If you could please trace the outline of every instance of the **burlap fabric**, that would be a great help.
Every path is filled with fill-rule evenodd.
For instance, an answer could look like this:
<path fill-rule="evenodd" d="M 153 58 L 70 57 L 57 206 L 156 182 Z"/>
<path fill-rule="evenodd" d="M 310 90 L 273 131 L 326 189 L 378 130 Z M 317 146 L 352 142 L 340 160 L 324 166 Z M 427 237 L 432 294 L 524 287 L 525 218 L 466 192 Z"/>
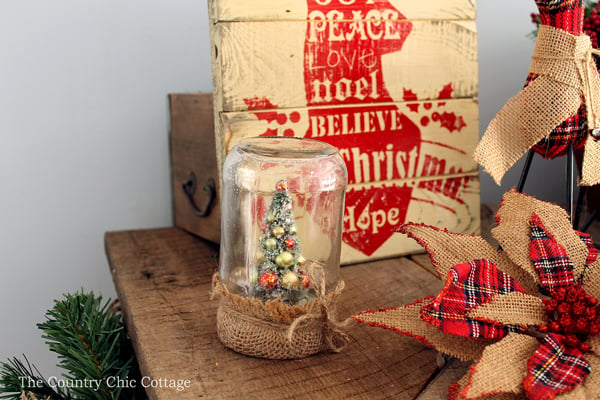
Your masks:
<path fill-rule="evenodd" d="M 477 360 L 461 380 L 450 387 L 449 399 L 600 399 L 600 338 L 591 327 L 598 319 L 594 305 L 578 311 L 568 298 L 583 287 L 585 296 L 578 299 L 578 306 L 585 307 L 582 299 L 589 295 L 600 299 L 600 262 L 590 237 L 573 230 L 568 214 L 561 207 L 512 190 L 506 193 L 496 216 L 497 225 L 492 232 L 501 245 L 500 249 L 491 246 L 480 237 L 457 234 L 422 224 L 409 224 L 398 229 L 419 242 L 427 251 L 438 273 L 445 278 L 444 288 L 435 296 L 427 297 L 408 305 L 358 313 L 352 317 L 359 322 L 388 329 L 420 340 L 443 352 L 464 360 Z M 573 324 L 567 321 L 580 318 L 585 314 L 589 322 L 573 344 Z M 495 271 L 496 267 L 522 284 L 522 288 Z M 556 288 L 564 289 L 566 298 L 552 297 L 561 291 Z M 466 271 L 465 263 L 480 268 Z M 547 307 L 555 301 L 555 311 Z M 497 335 L 501 328 L 506 335 Z M 577 320 L 578 326 L 585 321 Z"/>
<path fill-rule="evenodd" d="M 533 212 L 537 214 L 545 226 L 565 249 L 574 266 L 574 272 L 577 277 L 583 272 L 589 250 L 580 238 L 577 232 L 572 229 L 570 218 L 566 211 L 557 205 L 537 200 L 533 197 L 521 194 L 512 190 L 503 195 L 503 201 L 498 210 L 496 216 L 499 225 L 492 229 L 492 233 L 510 259 L 523 269 L 529 272 L 536 282 L 540 284 L 540 279 L 531 262 L 529 245 L 530 237 L 530 219 Z"/>
<path fill-rule="evenodd" d="M 515 324 L 525 326 L 535 326 L 544 324 L 547 320 L 545 309 L 542 301 L 539 297 L 517 292 L 507 294 L 495 297 L 490 301 L 474 308 L 467 314 L 472 318 L 487 321 L 496 321 L 505 324 Z"/>
<path fill-rule="evenodd" d="M 463 392 L 464 396 L 468 398 L 478 398 L 484 395 L 489 395 L 495 392 L 504 393 L 513 396 L 522 393 L 521 383 L 527 374 L 527 361 L 529 357 L 537 348 L 539 344 L 535 338 L 518 334 L 509 334 L 505 339 L 486 348 L 480 360 L 471 368 L 478 372 L 471 375 L 470 380 Z M 494 381 L 493 390 L 490 390 L 490 381 Z"/>
<path fill-rule="evenodd" d="M 592 49 L 589 37 L 584 35 L 576 36 L 557 28 L 541 24 L 529 72 L 538 76 L 518 94 L 510 99 L 491 122 L 474 153 L 474 158 L 493 178 L 499 184 L 504 174 L 525 152 L 550 134 L 555 127 L 568 118 L 576 114 L 582 102 L 585 103 L 588 129 L 600 128 L 600 79 L 592 55 L 596 51 Z M 589 134 L 585 145 L 581 185 L 594 185 L 600 183 L 600 143 Z"/>
<path fill-rule="evenodd" d="M 326 350 L 340 352 L 348 344 L 349 338 L 342 330 L 350 320 L 339 322 L 335 319 L 337 301 L 345 285 L 341 280 L 336 287 L 328 293 L 325 290 L 325 279 L 321 269 L 310 266 L 308 272 L 317 295 L 316 299 L 304 305 L 291 306 L 278 301 L 269 301 L 265 303 L 257 299 L 247 298 L 231 293 L 223 283 L 218 273 L 213 274 L 213 297 L 220 297 L 220 303 L 217 313 L 217 332 L 222 344 L 235 351 L 246 355 L 270 359 L 301 359 Z"/>
<path fill-rule="evenodd" d="M 525 272 L 521 267 L 513 262 L 507 255 L 488 243 L 484 238 L 478 236 L 449 232 L 435 227 L 422 224 L 406 224 L 399 228 L 398 232 L 404 233 L 416 240 L 426 249 L 439 276 L 445 278 L 450 270 L 456 265 L 476 259 L 486 259 L 494 263 L 504 272 L 514 277 L 521 286 L 530 293 L 535 292 L 537 287 L 534 277 Z"/>
<path fill-rule="evenodd" d="M 484 339 L 475 341 L 469 338 L 445 334 L 435 327 L 428 324 L 420 317 L 422 307 L 430 302 L 432 298 L 424 298 L 414 303 L 401 307 L 393 307 L 379 310 L 363 312 L 352 316 L 357 321 L 369 325 L 393 330 L 401 334 L 411 336 L 432 347 L 443 353 L 450 355 L 463 361 L 476 360 L 481 356 L 486 346 L 495 341 Z"/>

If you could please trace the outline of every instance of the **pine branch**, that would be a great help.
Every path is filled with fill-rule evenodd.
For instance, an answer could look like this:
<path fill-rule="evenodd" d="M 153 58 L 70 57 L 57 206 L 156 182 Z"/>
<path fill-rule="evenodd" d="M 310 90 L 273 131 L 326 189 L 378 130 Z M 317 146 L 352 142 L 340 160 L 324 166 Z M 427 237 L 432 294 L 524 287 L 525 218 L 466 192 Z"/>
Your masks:
<path fill-rule="evenodd" d="M 89 400 L 120 399 L 124 388 L 109 386 L 108 378 L 126 380 L 135 366 L 135 356 L 132 350 L 119 312 L 109 309 L 110 301 L 102 303 L 102 296 L 96 296 L 92 293 L 78 292 L 74 294 L 65 294 L 63 300 L 55 301 L 54 307 L 46 312 L 47 321 L 37 325 L 44 332 L 43 336 L 51 351 L 57 353 L 60 367 L 66 370 L 65 378 L 80 381 L 98 382 L 99 387 L 71 387 L 68 392 L 77 398 Z"/>
<path fill-rule="evenodd" d="M 56 389 L 52 387 L 35 366 L 31 365 L 24 355 L 26 365 L 22 361 L 15 357 L 5 362 L 0 363 L 0 399 L 5 399 L 16 400 L 36 398 L 52 400 L 73 400 L 64 391 L 59 388 Z"/>

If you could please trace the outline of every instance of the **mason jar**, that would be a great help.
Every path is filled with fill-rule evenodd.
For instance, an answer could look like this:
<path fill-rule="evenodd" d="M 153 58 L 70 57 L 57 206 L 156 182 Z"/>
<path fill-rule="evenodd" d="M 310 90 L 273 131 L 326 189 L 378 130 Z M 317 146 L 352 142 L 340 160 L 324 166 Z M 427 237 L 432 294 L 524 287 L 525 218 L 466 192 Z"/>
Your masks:
<path fill-rule="evenodd" d="M 222 223 L 220 249 L 220 278 L 230 293 L 264 302 L 277 301 L 293 306 L 309 303 L 317 297 L 315 287 L 333 288 L 340 279 L 340 263 L 345 191 L 347 184 L 347 173 L 345 165 L 336 148 L 318 140 L 288 137 L 256 137 L 240 140 L 227 156 L 223 169 L 222 200 Z M 316 268 L 320 274 L 313 274 Z"/>

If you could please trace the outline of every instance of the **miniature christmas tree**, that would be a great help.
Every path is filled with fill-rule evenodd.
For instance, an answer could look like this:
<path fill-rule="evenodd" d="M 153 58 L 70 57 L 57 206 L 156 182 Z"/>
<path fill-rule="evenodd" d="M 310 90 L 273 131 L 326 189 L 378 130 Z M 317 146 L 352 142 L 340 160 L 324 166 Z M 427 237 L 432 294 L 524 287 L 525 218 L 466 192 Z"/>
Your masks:
<path fill-rule="evenodd" d="M 281 180 L 276 185 L 276 190 L 261 229 L 262 233 L 256 258 L 256 282 L 253 292 L 254 297 L 265 301 L 278 299 L 286 303 L 293 304 L 308 300 L 309 279 L 304 269 L 307 260 L 303 257 L 299 239 L 297 235 L 295 221 L 292 210 L 292 200 L 288 192 L 288 186 L 286 180 Z"/>

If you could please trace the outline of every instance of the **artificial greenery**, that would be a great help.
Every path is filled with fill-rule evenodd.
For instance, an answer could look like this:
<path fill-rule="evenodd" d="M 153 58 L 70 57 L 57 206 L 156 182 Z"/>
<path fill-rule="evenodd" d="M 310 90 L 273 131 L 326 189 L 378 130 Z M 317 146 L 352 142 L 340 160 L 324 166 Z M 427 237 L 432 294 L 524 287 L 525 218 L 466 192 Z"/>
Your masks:
<path fill-rule="evenodd" d="M 111 301 L 101 302 L 103 297 L 81 291 L 73 294 L 65 294 L 61 300 L 56 300 L 54 306 L 46 312 L 46 321 L 36 326 L 41 330 L 50 350 L 58 355 L 59 367 L 64 370 L 63 376 L 55 381 L 48 380 L 24 357 L 24 361 L 16 357 L 0 364 L 0 399 L 88 400 L 120 400 L 145 398 L 143 390 L 137 391 L 119 383 L 139 378 L 136 359 L 125 329 L 120 311 L 111 305 Z"/>

